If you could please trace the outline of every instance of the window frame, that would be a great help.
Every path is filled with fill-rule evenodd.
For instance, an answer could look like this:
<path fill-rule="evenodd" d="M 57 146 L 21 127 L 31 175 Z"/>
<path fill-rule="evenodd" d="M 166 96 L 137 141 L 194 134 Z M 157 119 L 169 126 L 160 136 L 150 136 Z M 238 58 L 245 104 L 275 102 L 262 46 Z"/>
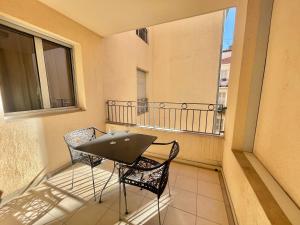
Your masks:
<path fill-rule="evenodd" d="M 7 27 L 26 34 L 32 35 L 34 39 L 35 50 L 36 54 L 36 59 L 38 67 L 39 79 L 40 86 L 42 97 L 42 109 L 21 111 L 15 112 L 5 112 L 2 104 L 4 119 L 8 119 L 39 116 L 52 114 L 73 112 L 76 111 L 80 111 L 84 110 L 79 106 L 79 98 L 78 93 L 77 72 L 75 67 L 76 62 L 75 57 L 75 43 L 71 41 L 63 40 L 55 34 L 51 35 L 48 31 L 44 31 L 39 28 L 29 24 L 25 24 L 19 21 L 10 18 L 6 18 L 0 15 L 0 24 Z M 57 44 L 65 47 L 69 48 L 70 52 L 71 60 L 71 66 L 75 105 L 71 106 L 54 108 L 49 107 L 51 106 L 45 107 L 43 92 L 46 91 L 42 89 L 41 78 L 46 79 L 46 83 L 48 86 L 47 79 L 47 75 L 46 70 L 41 72 L 41 68 L 39 64 L 43 62 L 42 66 L 45 70 L 44 56 L 42 42 L 43 39 Z M 42 54 L 38 54 L 39 50 Z M 49 90 L 48 93 L 48 99 L 49 98 Z M 50 105 L 50 98 L 49 102 Z"/>
<path fill-rule="evenodd" d="M 148 76 L 148 72 L 145 70 L 138 67 L 136 68 L 137 90 L 137 115 L 139 116 L 148 112 L 149 112 L 148 101 L 148 96 L 147 92 L 148 86 L 147 88 L 148 81 L 147 83 Z M 138 78 L 140 74 L 139 75 L 139 71 L 143 73 L 145 80 L 145 97 L 143 98 L 138 98 L 139 82 L 139 78 Z M 145 108 L 139 108 L 140 104 L 141 105 L 144 104 L 145 106 Z"/>

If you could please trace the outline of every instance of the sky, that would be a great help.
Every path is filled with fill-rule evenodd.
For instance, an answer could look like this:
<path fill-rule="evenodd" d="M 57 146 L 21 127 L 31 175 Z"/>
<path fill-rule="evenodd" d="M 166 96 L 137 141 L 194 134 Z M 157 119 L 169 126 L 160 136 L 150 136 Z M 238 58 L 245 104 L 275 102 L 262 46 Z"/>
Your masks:
<path fill-rule="evenodd" d="M 229 48 L 232 44 L 233 42 L 234 30 L 235 20 L 236 8 L 230 8 L 226 17 L 225 18 L 224 25 L 223 42 L 223 50 L 225 50 Z"/>

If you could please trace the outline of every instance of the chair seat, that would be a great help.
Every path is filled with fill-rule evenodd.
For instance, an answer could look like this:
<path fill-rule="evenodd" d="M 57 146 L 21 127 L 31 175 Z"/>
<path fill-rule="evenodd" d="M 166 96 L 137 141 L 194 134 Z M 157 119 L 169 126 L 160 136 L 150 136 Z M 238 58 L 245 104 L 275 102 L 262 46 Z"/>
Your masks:
<path fill-rule="evenodd" d="M 99 166 L 97 165 L 101 164 L 104 159 L 102 157 L 96 156 L 90 156 L 90 158 L 88 154 L 81 153 L 75 156 L 77 157 L 73 159 L 73 163 L 80 162 L 84 164 L 89 165 L 92 167 Z M 90 160 L 91 157 L 91 162 Z"/>
<path fill-rule="evenodd" d="M 162 174 L 164 167 L 163 165 L 162 167 L 146 172 L 148 171 L 143 171 L 136 169 L 131 168 L 127 170 L 123 176 L 121 178 L 121 182 L 122 182 L 136 186 L 146 189 L 156 194 L 158 193 L 159 189 L 159 185 Z M 160 165 L 160 163 L 154 160 L 145 157 L 141 157 L 137 163 L 134 165 L 144 169 L 148 169 L 158 165 Z"/>

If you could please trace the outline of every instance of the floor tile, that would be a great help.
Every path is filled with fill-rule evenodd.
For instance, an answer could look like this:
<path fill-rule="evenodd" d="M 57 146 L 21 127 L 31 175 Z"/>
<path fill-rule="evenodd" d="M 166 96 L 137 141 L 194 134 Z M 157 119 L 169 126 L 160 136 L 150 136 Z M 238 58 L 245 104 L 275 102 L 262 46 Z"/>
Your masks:
<path fill-rule="evenodd" d="M 181 165 L 177 167 L 177 170 L 178 168 L 177 175 L 182 176 L 188 177 L 192 178 L 197 179 L 198 172 L 198 168 L 193 166 Z"/>
<path fill-rule="evenodd" d="M 132 192 L 127 191 L 127 200 L 128 212 L 130 213 L 138 209 L 141 205 L 144 198 L 145 197 L 136 194 Z M 123 191 L 122 190 L 121 199 L 121 214 L 123 215 L 125 212 L 125 201 L 123 193 Z M 117 198 L 115 202 L 114 202 L 110 208 L 112 210 L 119 212 L 119 198 Z"/>
<path fill-rule="evenodd" d="M 197 199 L 197 194 L 192 192 L 187 191 L 180 189 L 175 189 L 174 192 L 171 197 L 172 198 L 171 205 L 172 206 L 175 208 L 180 209 L 186 212 L 196 215 Z"/>
<path fill-rule="evenodd" d="M 108 208 L 111 208 L 114 203 L 119 201 L 119 192 L 118 188 L 114 188 L 116 189 L 112 189 L 107 191 L 105 190 L 103 194 L 102 201 L 100 204 L 102 204 Z M 99 201 L 99 198 L 98 199 Z"/>
<path fill-rule="evenodd" d="M 178 209 L 171 207 L 169 207 L 165 218 L 164 225 L 194 225 L 196 221 L 196 216 Z"/>
<path fill-rule="evenodd" d="M 199 195 L 197 197 L 197 216 L 201 217 L 206 219 L 220 224 L 227 225 L 228 223 L 228 221 L 225 206 L 223 202 L 209 198 Z"/>
<path fill-rule="evenodd" d="M 218 174 L 219 172 L 213 170 L 201 168 L 198 168 L 198 179 L 204 181 L 213 183 L 218 184 L 220 184 L 219 178 L 219 174 Z"/>
<path fill-rule="evenodd" d="M 215 223 L 199 217 L 197 217 L 196 221 L 196 225 L 218 225 L 220 224 Z"/>
<path fill-rule="evenodd" d="M 82 207 L 63 224 L 68 225 L 83 225 L 81 224 L 88 225 L 92 225 L 96 224 L 108 209 L 104 206 L 95 202 L 96 203 L 88 203 Z"/>
<path fill-rule="evenodd" d="M 196 193 L 197 193 L 197 179 L 187 177 L 178 175 L 176 179 L 175 188 L 178 188 L 189 191 Z"/>
<path fill-rule="evenodd" d="M 199 180 L 198 183 L 198 194 L 208 197 L 221 201 L 223 201 L 222 191 L 220 185 L 218 184 L 211 183 Z"/>
<path fill-rule="evenodd" d="M 169 181 L 170 185 L 174 186 L 176 181 L 177 175 L 170 173 L 168 179 L 168 183 Z"/>
<path fill-rule="evenodd" d="M 119 220 L 119 214 L 116 212 L 112 210 L 107 210 L 104 215 L 97 223 L 97 225 L 119 225 L 124 224 L 120 221 Z"/>
<path fill-rule="evenodd" d="M 132 224 L 156 225 L 159 224 L 158 207 L 158 206 L 156 198 L 154 199 L 147 198 L 145 197 L 142 202 L 141 206 L 135 211 L 126 217 L 127 221 L 128 221 Z M 167 209 L 169 205 L 169 201 L 168 197 L 162 196 L 160 199 L 160 212 L 161 220 L 163 221 L 166 214 Z"/>
<path fill-rule="evenodd" d="M 77 199 L 70 197 L 66 197 L 60 202 L 52 209 L 48 212 L 50 215 L 57 219 L 64 220 L 70 217 L 71 216 L 85 204 L 85 202 L 79 199 Z"/>

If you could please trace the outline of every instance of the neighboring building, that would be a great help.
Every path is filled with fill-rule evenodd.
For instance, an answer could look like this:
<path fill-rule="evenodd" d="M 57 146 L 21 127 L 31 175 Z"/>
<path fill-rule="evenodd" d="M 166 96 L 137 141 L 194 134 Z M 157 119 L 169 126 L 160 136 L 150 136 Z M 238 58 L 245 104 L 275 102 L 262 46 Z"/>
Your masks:
<path fill-rule="evenodd" d="M 218 95 L 217 103 L 223 105 L 223 109 L 222 113 L 218 113 L 215 120 L 215 131 L 217 131 L 217 132 L 221 129 L 223 132 L 224 130 L 225 111 L 227 107 L 227 100 L 228 86 L 230 71 L 231 59 L 232 51 L 233 50 L 229 49 L 222 52 L 221 61 L 220 71 Z"/>
<path fill-rule="evenodd" d="M 218 104 L 222 104 L 225 108 L 227 105 L 227 96 L 228 86 L 230 71 L 231 58 L 232 50 L 230 49 L 222 52 L 221 66 L 220 69 L 219 87 L 218 100 Z"/>
<path fill-rule="evenodd" d="M 104 92 L 106 99 L 127 100 L 138 100 L 137 91 L 137 68 L 147 73 L 146 95 L 149 101 L 176 102 L 194 102 L 215 103 L 217 90 L 220 50 L 224 11 L 219 11 L 213 13 L 162 24 L 110 36 L 103 39 L 104 43 L 105 55 L 103 59 L 103 64 L 107 65 L 110 69 L 104 72 Z"/>

